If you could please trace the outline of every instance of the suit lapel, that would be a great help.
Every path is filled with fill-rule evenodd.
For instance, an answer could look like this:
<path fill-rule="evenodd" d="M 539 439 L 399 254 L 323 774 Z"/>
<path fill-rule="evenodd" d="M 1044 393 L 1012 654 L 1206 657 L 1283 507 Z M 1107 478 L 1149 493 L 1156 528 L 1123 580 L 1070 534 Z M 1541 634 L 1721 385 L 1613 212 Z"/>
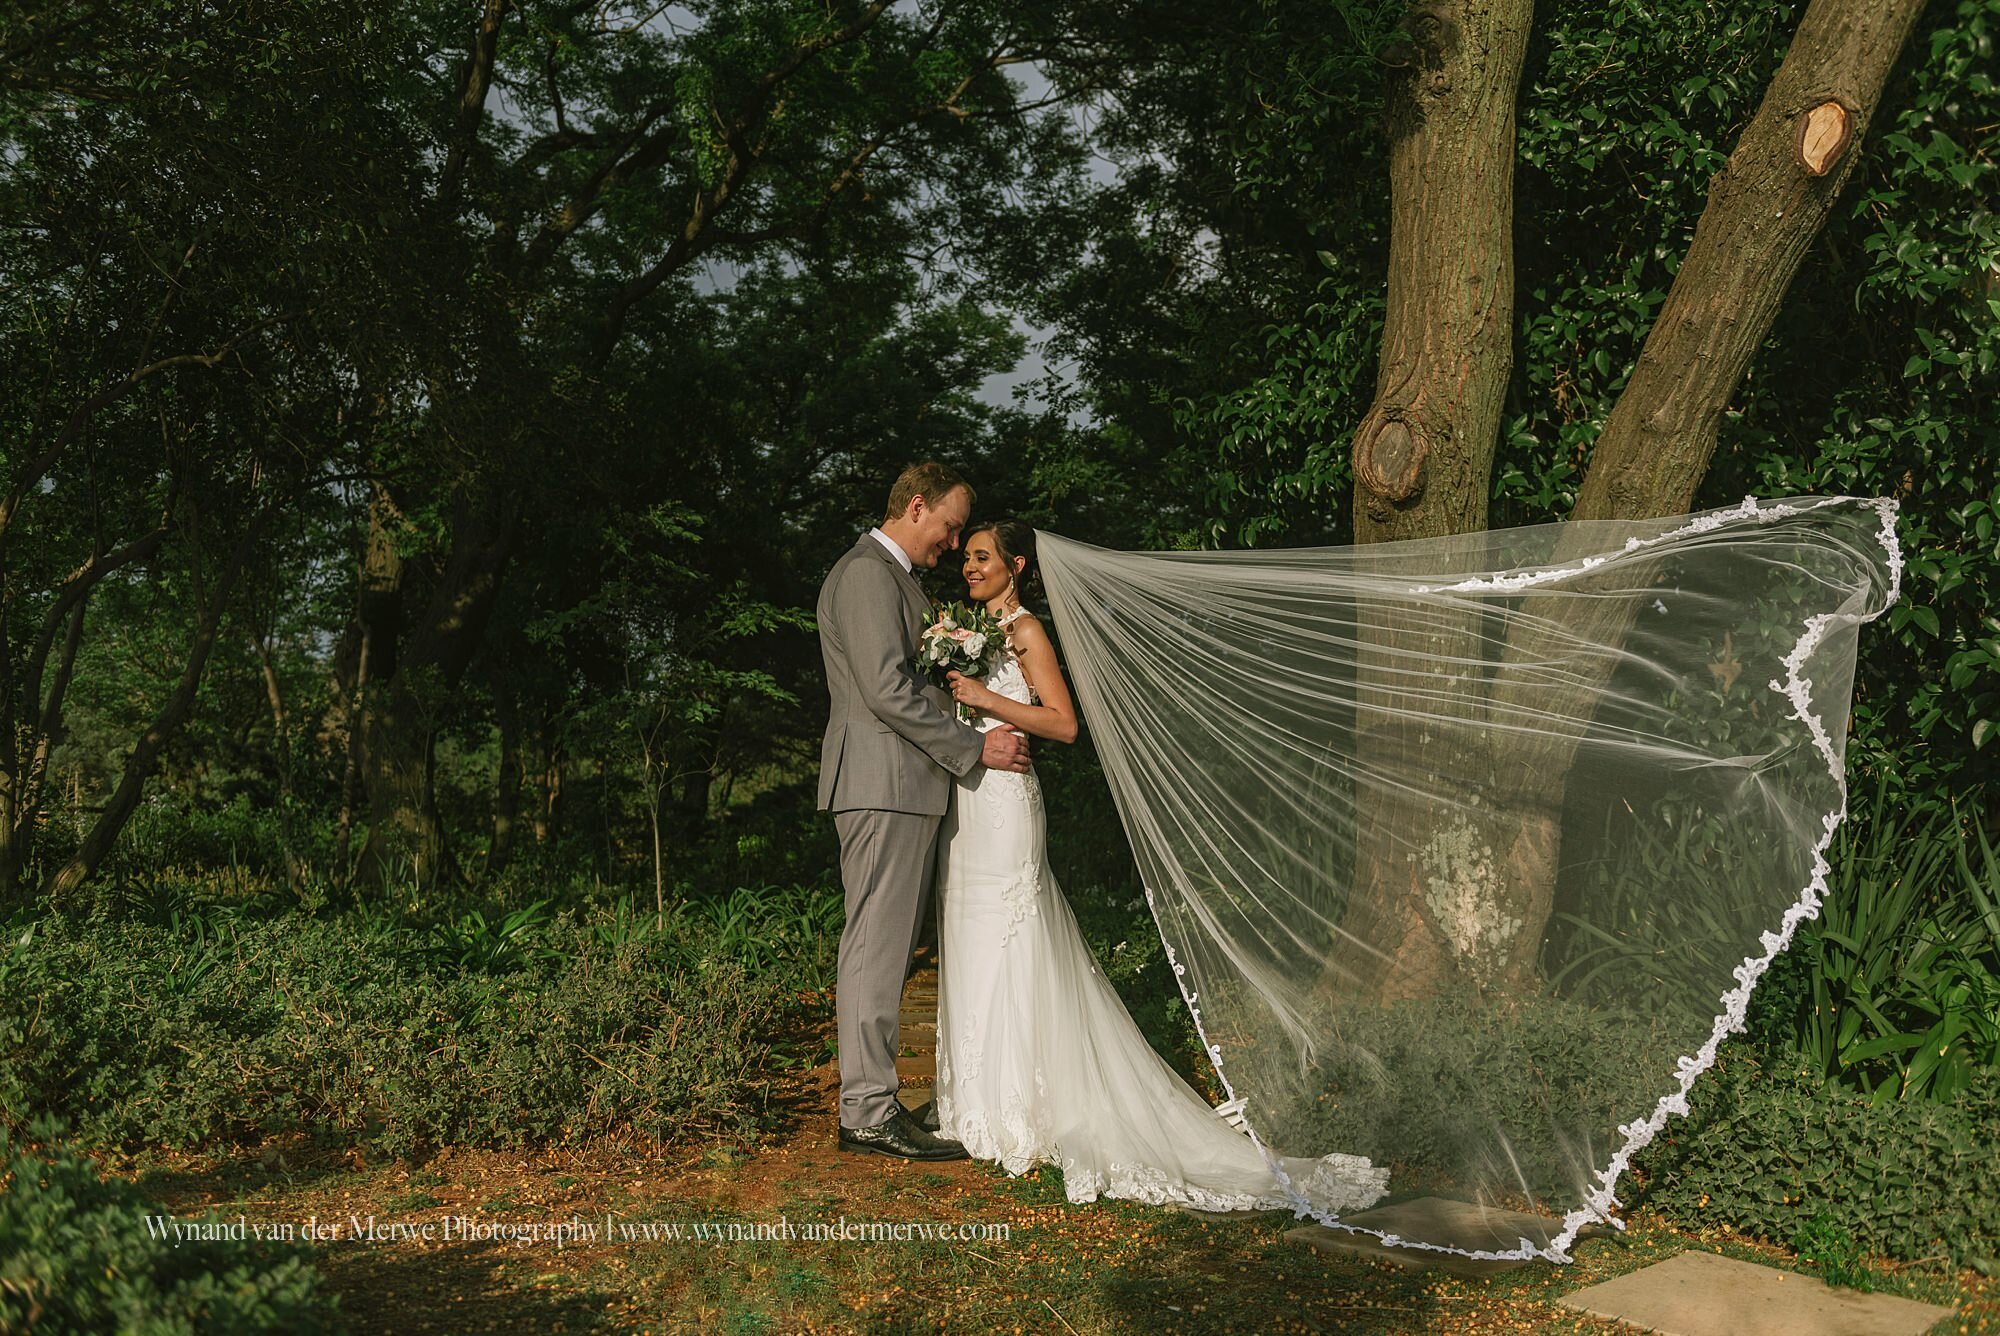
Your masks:
<path fill-rule="evenodd" d="M 871 534 L 863 534 L 859 545 L 888 565 L 898 580 L 906 613 L 916 622 L 918 629 L 929 622 L 930 601 L 911 571 L 906 571 L 900 562 Z"/>
<path fill-rule="evenodd" d="M 920 626 L 929 623 L 929 600 L 911 573 L 901 571 L 902 579 L 905 606 Z"/>

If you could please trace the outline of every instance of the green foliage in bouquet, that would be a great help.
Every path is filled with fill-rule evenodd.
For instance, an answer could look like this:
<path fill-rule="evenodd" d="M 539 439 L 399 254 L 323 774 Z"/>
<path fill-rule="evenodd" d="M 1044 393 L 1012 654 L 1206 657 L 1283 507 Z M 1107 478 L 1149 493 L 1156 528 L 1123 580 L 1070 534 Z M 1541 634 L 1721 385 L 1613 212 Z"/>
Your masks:
<path fill-rule="evenodd" d="M 939 606 L 935 620 L 923 631 L 914 664 L 918 671 L 939 687 L 947 687 L 949 674 L 955 672 L 974 678 L 984 678 L 991 670 L 1004 640 L 1004 632 L 994 617 L 982 606 L 955 601 Z M 962 704 L 957 711 L 959 719 L 969 722 L 970 712 Z"/>
<path fill-rule="evenodd" d="M 942 686 L 951 671 L 981 678 L 988 673 L 1003 641 L 1004 634 L 997 621 L 983 606 L 955 601 L 938 606 L 933 622 L 924 630 L 915 665 L 933 681 Z"/>

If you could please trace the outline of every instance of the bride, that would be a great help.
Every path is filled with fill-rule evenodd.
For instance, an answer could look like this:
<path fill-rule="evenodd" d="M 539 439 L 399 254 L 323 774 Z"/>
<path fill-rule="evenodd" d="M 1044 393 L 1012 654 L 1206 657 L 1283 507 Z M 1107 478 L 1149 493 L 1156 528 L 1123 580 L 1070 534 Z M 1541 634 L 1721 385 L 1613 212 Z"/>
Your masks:
<path fill-rule="evenodd" d="M 959 781 L 940 837 L 937 885 L 940 898 L 938 1048 L 934 1112 L 940 1132 L 961 1141 L 974 1158 L 997 1161 L 1011 1174 L 1045 1163 L 1061 1167 L 1068 1199 L 1081 1203 L 1103 1196 L 1211 1210 L 1296 1208 L 1256 1143 L 1220 1116 L 1154 1052 L 1099 969 L 1047 864 L 1046 817 L 1037 776 L 977 767 Z M 1048 741 L 1073 742 L 1079 721 L 1048 634 L 1022 600 L 1040 601 L 1033 529 L 1006 519 L 978 528 L 964 540 L 964 579 L 1005 630 L 1006 644 L 985 682 L 953 674 L 954 698 L 981 713 L 981 729 L 1007 725 Z M 1328 1213 L 1360 1210 L 1383 1195 L 1388 1174 L 1361 1157 L 1334 1155 L 1319 1160 L 1278 1157 L 1295 1192 Z"/>

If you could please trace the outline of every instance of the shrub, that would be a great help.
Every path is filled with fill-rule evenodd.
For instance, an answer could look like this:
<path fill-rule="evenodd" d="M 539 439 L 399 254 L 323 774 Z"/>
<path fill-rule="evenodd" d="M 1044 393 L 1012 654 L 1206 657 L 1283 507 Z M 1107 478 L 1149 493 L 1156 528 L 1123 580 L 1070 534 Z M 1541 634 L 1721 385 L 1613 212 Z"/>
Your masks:
<path fill-rule="evenodd" d="M 1236 1089 L 1254 1093 L 1268 1131 L 1293 1154 L 1342 1151 L 1394 1166 L 1400 1184 L 1424 1183 L 1447 1193 L 1477 1191 L 1496 1199 L 1573 1203 L 1616 1139 L 1620 1122 L 1647 1115 L 1674 1084 L 1675 1057 L 1688 1046 L 1686 1024 L 1547 997 L 1506 1009 L 1459 998 L 1409 1000 L 1382 1007 L 1358 1007 L 1321 999 L 1305 1021 L 1321 1041 L 1309 1065 L 1301 1069 L 1292 1046 L 1268 1036 L 1227 1038 Z M 1211 999 L 1212 1016 L 1227 1015 L 1228 1007 Z"/>
<path fill-rule="evenodd" d="M 447 934 L 431 935 L 365 914 L 259 921 L 213 913 L 180 915 L 170 927 L 43 918 L 6 958 L 7 987 L 0 991 L 0 1125 L 20 1127 L 40 1114 L 65 1115 L 88 1144 L 193 1146 L 297 1129 L 402 1155 L 445 1144 L 504 1147 L 633 1137 L 656 1146 L 704 1133 L 744 1133 L 762 1117 L 770 1036 L 795 1005 L 787 974 L 752 975 L 714 951 L 706 932 L 676 916 L 651 933 L 622 932 L 608 910 L 480 929 L 463 916 Z"/>
<path fill-rule="evenodd" d="M 1824 1209 L 1800 1226 L 1790 1243 L 1800 1260 L 1818 1267 L 1823 1280 L 1829 1285 L 1867 1292 L 1875 1289 L 1875 1276 L 1862 1250 L 1848 1230 L 1843 1227 Z"/>
<path fill-rule="evenodd" d="M 1980 828 L 1966 834 L 1952 811 L 1936 807 L 1892 815 L 1879 796 L 1858 837 L 1844 831 L 1833 858 L 1834 873 L 1818 921 L 1808 926 L 1797 948 L 1808 990 L 1794 1019 L 1792 1044 L 1813 1070 L 1885 1101 L 1894 1098 L 1945 1098 L 2000 1066 L 2000 855 Z"/>
<path fill-rule="evenodd" d="M 838 941 L 844 924 L 844 896 L 837 887 L 805 885 L 740 887 L 726 897 L 701 903 L 695 912 L 714 928 L 716 948 L 754 974 L 786 973 L 805 983 L 822 980 L 819 986 L 831 985 L 836 970 Z"/>
<path fill-rule="evenodd" d="M 5 1183 L 0 1185 L 0 1330 L 49 1336 L 117 1330 L 130 1336 L 165 1336 L 189 1332 L 239 1334 L 341 1331 L 336 1305 L 301 1247 L 251 1241 L 191 1245 L 160 1236 L 146 1222 L 167 1213 L 129 1184 L 100 1178 L 91 1162 L 63 1150 L 26 1151 L 0 1130 L 0 1159 L 5 1165 Z"/>
<path fill-rule="evenodd" d="M 1828 855 L 1831 871 L 1818 916 L 1801 924 L 1787 954 L 1778 958 L 1753 995 L 1749 1031 L 1770 1052 L 1785 1052 L 1827 1078 L 1882 1099 L 1918 1097 L 1946 1099 L 1981 1073 L 2000 1066 L 2000 851 L 1982 829 L 1945 804 L 1915 802 L 1883 781 L 1854 808 Z M 1730 968 L 1753 949 L 1759 930 L 1777 925 L 1779 908 L 1749 909 L 1662 897 L 1658 868 L 1691 857 L 1651 824 L 1633 823 L 1600 858 L 1582 860 L 1569 899 L 1590 905 L 1590 919 L 1559 911 L 1543 961 L 1559 991 L 1589 998 L 1603 982 L 1612 998 L 1633 979 L 1653 979 L 1662 1003 L 1675 998 L 1697 1012 L 1715 1010 Z M 1731 868 L 1755 866 L 1756 851 L 1714 821 L 1676 829 L 1675 836 L 1707 845 L 1698 857 L 1719 884 L 1728 884 Z M 1599 922 L 1620 925 L 1616 934 L 1597 930 Z"/>
<path fill-rule="evenodd" d="M 1878 1103 L 1795 1068 L 1761 1065 L 1740 1049 L 1696 1086 L 1690 1120 L 1670 1122 L 1662 1137 L 1639 1158 L 1645 1201 L 1668 1218 L 1690 1228 L 1722 1227 L 1778 1241 L 1797 1238 L 1803 1226 L 1819 1219 L 1818 1240 L 1847 1235 L 1860 1250 L 1907 1260 L 1945 1255 L 1956 1261 L 2000 1255 L 2000 1159 L 1994 1148 L 2000 1129 L 2000 1077 L 1987 1074 L 1946 1101 L 1900 1100 Z"/>

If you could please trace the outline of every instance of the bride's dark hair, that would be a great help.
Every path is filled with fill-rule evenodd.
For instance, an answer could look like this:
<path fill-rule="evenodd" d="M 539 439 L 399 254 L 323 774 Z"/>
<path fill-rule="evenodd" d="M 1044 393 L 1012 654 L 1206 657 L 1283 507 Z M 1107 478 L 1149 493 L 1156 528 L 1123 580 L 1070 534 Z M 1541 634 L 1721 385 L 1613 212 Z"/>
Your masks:
<path fill-rule="evenodd" d="M 1035 548 L 1035 529 L 1018 519 L 1006 518 L 973 526 L 973 533 L 992 533 L 997 556 L 1011 571 L 1016 557 L 1026 557 L 1026 564 L 1015 577 L 1015 587 L 1023 605 L 1033 604 L 1045 608 L 1045 598 Z"/>

